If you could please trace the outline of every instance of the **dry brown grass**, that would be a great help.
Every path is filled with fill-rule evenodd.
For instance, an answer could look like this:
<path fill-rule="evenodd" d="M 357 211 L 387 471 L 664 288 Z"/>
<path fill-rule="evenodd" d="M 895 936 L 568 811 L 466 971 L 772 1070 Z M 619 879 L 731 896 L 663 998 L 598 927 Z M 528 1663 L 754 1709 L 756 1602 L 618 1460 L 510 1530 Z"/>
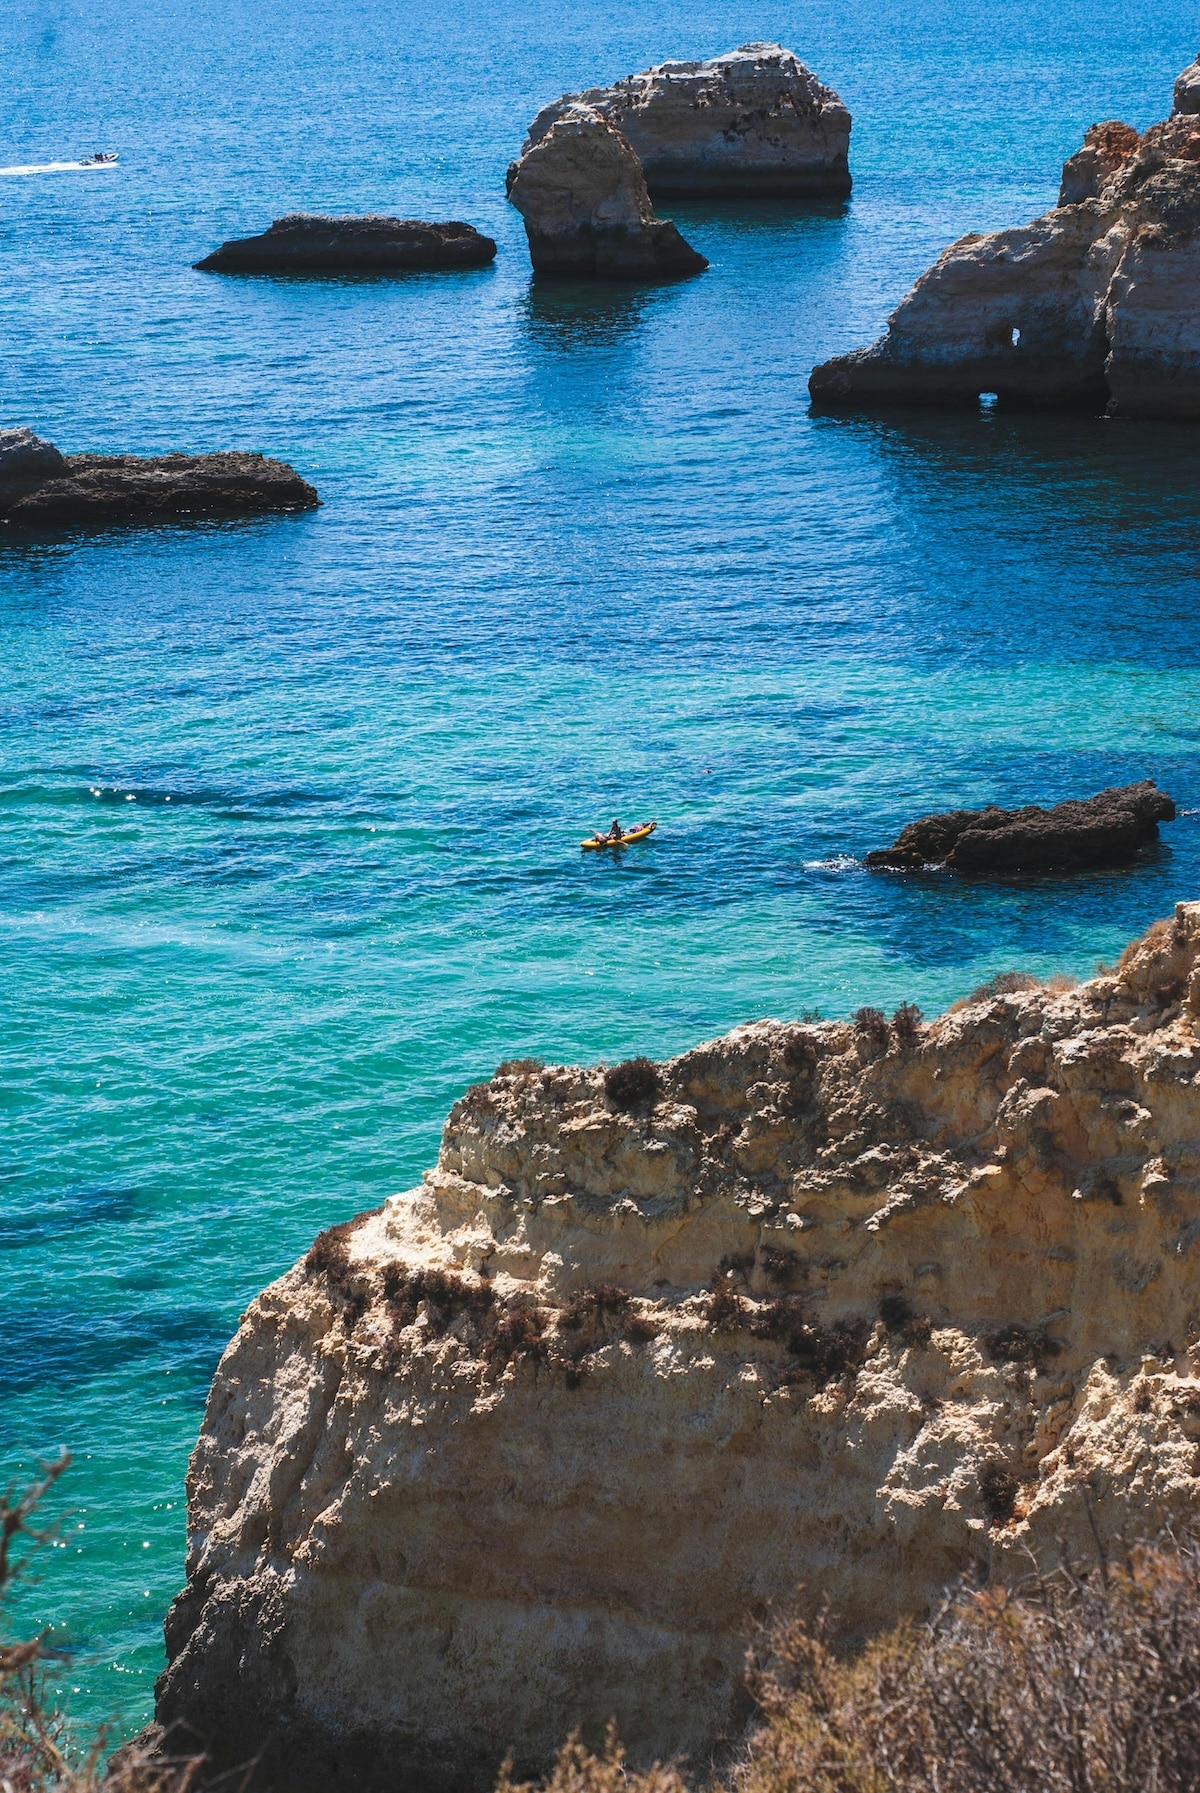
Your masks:
<path fill-rule="evenodd" d="M 1085 1574 L 1067 1566 L 1035 1578 L 1018 1590 L 961 1590 L 929 1626 L 905 1622 L 851 1657 L 832 1649 L 825 1624 L 783 1623 L 765 1635 L 747 1663 L 760 1721 L 725 1778 L 709 1782 L 710 1793 L 1197 1793 L 1200 1788 L 1200 1559 L 1191 1545 L 1181 1548 L 1133 1549 L 1117 1564 L 1101 1560 Z M 603 1751 L 592 1756 L 572 1737 L 541 1787 L 546 1793 L 686 1793 L 686 1784 L 674 1766 L 631 1772 L 611 1731 Z M 531 1793 L 504 1774 L 500 1793 Z"/>
<path fill-rule="evenodd" d="M 543 1782 L 519 1782 L 512 1779 L 511 1762 L 504 1765 L 497 1786 L 497 1793 L 536 1793 L 539 1788 L 546 1793 L 688 1793 L 687 1784 L 674 1766 L 656 1764 L 641 1774 L 629 1769 L 614 1727 L 610 1725 L 603 1750 L 598 1755 L 587 1751 L 580 1743 L 577 1735 L 572 1735 L 562 1748 L 551 1772 Z"/>
<path fill-rule="evenodd" d="M 133 1744 L 118 1752 L 105 1767 L 106 1744 L 101 1732 L 82 1753 L 72 1745 L 63 1717 L 54 1710 L 44 1637 L 12 1641 L 0 1636 L 0 1793 L 191 1793 L 203 1774 L 204 1758 L 193 1755 L 171 1756 Z M 38 1545 L 49 1535 L 31 1524 L 36 1509 L 71 1463 L 66 1452 L 26 1489 L 19 1491 L 11 1486 L 0 1494 L 0 1601 L 20 1568 L 17 1557 L 21 1544 Z"/>

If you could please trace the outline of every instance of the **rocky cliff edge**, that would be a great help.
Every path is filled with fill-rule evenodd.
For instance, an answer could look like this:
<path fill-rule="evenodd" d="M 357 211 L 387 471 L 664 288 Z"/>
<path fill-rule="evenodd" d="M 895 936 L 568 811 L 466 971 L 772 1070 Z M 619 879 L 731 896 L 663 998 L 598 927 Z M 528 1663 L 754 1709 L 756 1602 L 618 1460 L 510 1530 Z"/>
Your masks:
<path fill-rule="evenodd" d="M 538 1768 L 576 1723 L 592 1738 L 614 1716 L 634 1760 L 683 1754 L 701 1773 L 745 1722 L 741 1672 L 746 1632 L 775 1603 L 830 1604 L 846 1638 L 928 1609 L 953 1576 L 1024 1570 L 1028 1554 L 1195 1520 L 1200 1463 L 1200 904 L 1183 904 L 1097 979 L 1073 989 L 1009 977 L 925 1026 L 912 1011 L 803 1026 L 761 1021 L 622 1079 L 596 1070 L 510 1063 L 454 1106 L 436 1167 L 418 1187 L 329 1235 L 251 1305 L 217 1372 L 190 1472 L 187 1586 L 170 1613 L 158 1715 L 193 1727 L 227 1763 L 257 1759 L 261 1780 L 289 1787 L 485 1788 L 506 1751 Z"/>
<path fill-rule="evenodd" d="M 1200 419 L 1200 116 L 1200 71 L 1195 64 L 1176 83 L 1174 113 L 1142 135 L 1116 120 L 1092 127 L 1064 168 L 1059 206 L 1026 226 L 963 238 L 949 247 L 903 299 L 876 344 L 835 358 L 813 370 L 809 392 L 821 404 L 854 408 L 896 403 L 977 404 L 982 393 L 994 393 L 1002 405 L 1088 410 L 1126 416 Z"/>

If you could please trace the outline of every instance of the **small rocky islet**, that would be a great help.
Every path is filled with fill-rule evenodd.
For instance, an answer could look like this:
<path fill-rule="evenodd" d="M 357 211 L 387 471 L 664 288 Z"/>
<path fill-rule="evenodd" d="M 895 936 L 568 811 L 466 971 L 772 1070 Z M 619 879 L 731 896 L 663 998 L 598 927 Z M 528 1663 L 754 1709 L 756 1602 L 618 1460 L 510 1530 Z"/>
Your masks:
<path fill-rule="evenodd" d="M 864 863 L 872 870 L 922 870 L 936 867 L 970 876 L 1089 870 L 1125 866 L 1158 839 L 1158 824 L 1176 818 L 1175 802 L 1148 779 L 1127 786 L 1111 787 L 1086 800 L 1069 799 L 1047 809 L 1033 804 L 1012 811 L 993 805 L 980 810 L 960 810 L 929 815 L 907 824 L 891 847 L 866 853 Z"/>
<path fill-rule="evenodd" d="M 1200 420 L 1200 66 L 1197 61 L 1177 79 L 1170 117 L 1141 134 L 1116 120 L 1092 127 L 1063 170 L 1059 205 L 1029 225 L 959 239 L 917 282 L 889 319 L 885 335 L 872 345 L 834 358 L 813 370 L 810 395 L 820 406 L 854 409 L 896 404 L 976 405 L 985 392 L 1011 407 L 1080 410 L 1133 418 Z"/>
<path fill-rule="evenodd" d="M 228 241 L 194 265 L 198 270 L 228 273 L 378 272 L 391 271 L 414 272 L 465 270 L 486 267 L 496 258 L 496 242 L 462 221 L 436 223 L 379 215 L 341 217 L 296 212 L 275 220 L 267 231 L 251 237 Z"/>
<path fill-rule="evenodd" d="M 654 281 L 687 277 L 709 266 L 670 222 L 654 216 L 655 196 L 705 198 L 844 195 L 850 190 L 847 154 L 851 118 L 837 96 L 781 45 L 755 43 L 706 61 L 665 63 L 605 87 L 565 96 L 540 110 L 507 177 L 507 194 L 524 218 L 533 272 L 539 278 Z"/>
<path fill-rule="evenodd" d="M 561 118 L 581 106 L 597 112 L 619 131 L 641 162 L 650 196 L 702 198 L 845 197 L 851 192 L 848 153 L 852 117 L 838 96 L 781 44 L 755 42 L 707 60 L 665 62 L 606 86 L 569 94 L 542 108 L 531 124 L 521 155 L 525 155 Z"/>
<path fill-rule="evenodd" d="M 178 452 L 159 456 L 66 454 L 27 428 L 0 430 L 0 520 L 15 524 L 103 524 L 111 522 L 304 511 L 318 507 L 321 501 L 315 489 L 288 464 L 253 452 L 229 451 L 194 455 Z"/>

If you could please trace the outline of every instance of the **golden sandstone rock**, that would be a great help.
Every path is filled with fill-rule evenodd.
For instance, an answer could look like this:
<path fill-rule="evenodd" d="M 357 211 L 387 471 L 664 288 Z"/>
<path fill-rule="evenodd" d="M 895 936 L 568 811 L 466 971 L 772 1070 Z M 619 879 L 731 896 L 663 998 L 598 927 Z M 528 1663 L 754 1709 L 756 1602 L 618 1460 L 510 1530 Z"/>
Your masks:
<path fill-rule="evenodd" d="M 772 1605 L 830 1606 L 848 1640 L 930 1607 L 958 1574 L 1022 1572 L 1029 1556 L 1195 1518 L 1200 1455 L 1200 904 L 1182 904 L 1108 971 L 1076 989 L 1009 976 L 925 1026 L 912 1011 L 803 1026 L 759 1021 L 609 1088 L 602 1071 L 510 1063 L 451 1112 L 437 1166 L 419 1187 L 330 1235 L 252 1304 L 218 1371 L 189 1477 L 189 1582 L 169 1616 L 159 1718 L 186 1721 L 231 1762 L 257 1757 L 291 1787 L 485 1788 L 506 1750 L 525 1768 L 542 1767 L 574 1724 L 591 1740 L 614 1717 L 634 1761 L 683 1753 L 699 1772 L 745 1722 L 740 1672 L 747 1633 Z"/>

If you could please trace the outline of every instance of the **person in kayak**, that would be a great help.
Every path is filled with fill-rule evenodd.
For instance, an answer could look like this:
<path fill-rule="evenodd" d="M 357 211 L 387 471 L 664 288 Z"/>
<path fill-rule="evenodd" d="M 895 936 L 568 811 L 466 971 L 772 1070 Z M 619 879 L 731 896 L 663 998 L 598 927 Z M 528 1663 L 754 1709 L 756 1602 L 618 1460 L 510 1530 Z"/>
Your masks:
<path fill-rule="evenodd" d="M 619 842 L 623 835 L 623 830 L 619 819 L 614 818 L 610 829 L 608 838 L 615 842 Z"/>

